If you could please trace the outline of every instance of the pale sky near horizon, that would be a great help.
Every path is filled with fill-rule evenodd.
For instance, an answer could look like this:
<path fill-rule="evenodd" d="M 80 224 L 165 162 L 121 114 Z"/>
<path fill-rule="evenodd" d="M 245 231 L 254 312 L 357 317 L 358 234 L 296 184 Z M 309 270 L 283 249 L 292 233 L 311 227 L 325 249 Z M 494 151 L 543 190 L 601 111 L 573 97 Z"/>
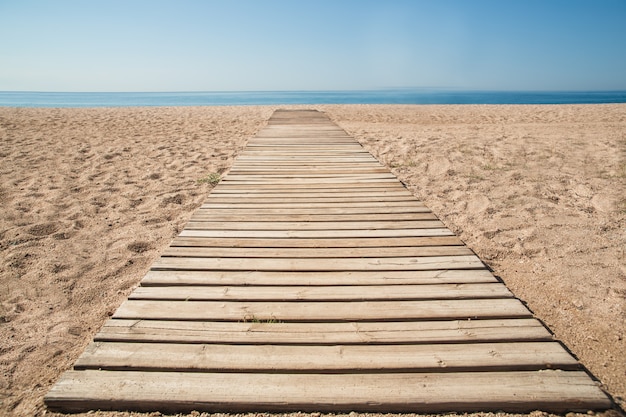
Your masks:
<path fill-rule="evenodd" d="M 248 91 L 271 90 L 344 90 L 390 88 L 445 88 L 479 90 L 626 90 L 626 0 L 273 0 L 0 0 L 0 91 Z"/>

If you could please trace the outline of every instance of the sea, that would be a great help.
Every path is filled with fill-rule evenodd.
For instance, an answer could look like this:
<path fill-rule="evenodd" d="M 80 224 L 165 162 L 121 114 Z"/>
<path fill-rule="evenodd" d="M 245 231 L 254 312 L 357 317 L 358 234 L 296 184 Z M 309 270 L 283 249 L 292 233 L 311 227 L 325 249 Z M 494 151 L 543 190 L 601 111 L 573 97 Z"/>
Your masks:
<path fill-rule="evenodd" d="M 465 91 L 445 89 L 380 89 L 378 90 L 344 91 L 262 91 L 240 92 L 26 92 L 0 91 L 0 106 L 7 107 L 63 108 L 162 106 L 220 106 L 243 105 L 303 105 L 326 104 L 579 104 L 626 103 L 626 91 Z"/>

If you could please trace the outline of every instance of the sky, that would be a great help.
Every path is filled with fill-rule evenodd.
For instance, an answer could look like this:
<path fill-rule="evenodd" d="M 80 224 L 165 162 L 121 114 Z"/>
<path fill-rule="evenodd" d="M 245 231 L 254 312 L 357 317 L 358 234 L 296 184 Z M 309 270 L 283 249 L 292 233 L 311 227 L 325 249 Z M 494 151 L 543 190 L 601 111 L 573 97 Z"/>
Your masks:
<path fill-rule="evenodd" d="M 387 88 L 447 88 L 459 90 L 626 90 L 626 0 L 219 0 L 0 0 L 0 91 L 132 91 L 222 91 L 365 90 Z"/>

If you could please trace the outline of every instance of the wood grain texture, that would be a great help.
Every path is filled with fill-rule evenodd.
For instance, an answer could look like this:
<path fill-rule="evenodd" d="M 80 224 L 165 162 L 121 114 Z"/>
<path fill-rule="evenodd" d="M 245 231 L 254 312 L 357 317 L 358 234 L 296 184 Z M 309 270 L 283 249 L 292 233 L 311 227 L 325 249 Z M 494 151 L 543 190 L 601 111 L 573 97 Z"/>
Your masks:
<path fill-rule="evenodd" d="M 128 299 L 145 300 L 170 300 L 203 301 L 235 300 L 240 301 L 369 301 L 396 300 L 427 300 L 497 298 L 508 298 L 513 296 L 501 282 L 492 284 L 443 284 L 421 285 L 383 285 L 361 286 L 356 285 L 332 286 L 231 286 L 209 286 L 139 287 L 132 292 Z"/>
<path fill-rule="evenodd" d="M 355 373 L 370 372 L 450 372 L 539 370 L 551 366 L 567 370 L 579 369 L 577 361 L 557 342 L 487 343 L 474 344 L 376 345 L 263 345 L 181 344 L 110 342 L 96 342 L 89 345 L 75 365 L 75 369 L 128 370 L 182 372 L 241 372 L 326 373 L 349 372 Z"/>
<path fill-rule="evenodd" d="M 455 246 L 433 246 L 411 247 L 335 248 L 250 248 L 246 248 L 245 255 L 249 258 L 365 258 L 400 257 L 428 257 L 472 255 L 471 250 L 465 246 L 459 245 Z M 170 247 L 163 252 L 162 256 L 173 257 L 216 257 L 227 258 L 232 257 L 236 258 L 242 256 L 242 248 L 206 247 Z"/>
<path fill-rule="evenodd" d="M 445 412 L 453 410 L 522 412 L 537 409 L 559 412 L 610 408 L 610 402 L 585 373 L 580 371 L 548 371 L 436 373 L 333 374 L 201 373 L 120 371 L 116 372 L 87 370 L 67 372 L 44 398 L 50 408 L 76 412 L 88 409 L 128 409 L 144 411 L 159 410 L 166 412 L 188 412 L 193 410 L 215 412 L 278 411 L 326 411 L 349 410 L 375 412 Z M 76 397 L 83 398 L 79 404 Z"/>
<path fill-rule="evenodd" d="M 410 271 L 452 269 L 483 269 L 484 265 L 476 255 L 454 256 L 402 257 L 376 258 L 256 258 L 240 257 L 236 258 L 194 257 L 177 258 L 171 257 L 161 257 L 155 261 L 152 268 L 156 270 L 202 270 L 267 271 L 290 271 L 294 272 L 307 271 L 383 271 L 406 270 Z"/>
<path fill-rule="evenodd" d="M 374 344 L 387 345 L 404 344 L 412 346 L 437 343 L 441 344 L 501 342 L 531 342 L 552 341 L 552 336 L 535 318 L 514 319 L 455 320 L 383 322 L 311 322 L 303 323 L 247 321 L 242 322 L 176 321 L 120 319 L 109 319 L 95 337 L 96 341 L 140 342 L 151 343 L 235 344 L 290 345 L 298 344 L 313 346 L 319 345 Z"/>
<path fill-rule="evenodd" d="M 524 318 L 532 316 L 523 304 L 515 299 L 472 299 L 468 300 L 391 301 L 314 302 L 302 301 L 295 302 L 223 301 L 177 301 L 127 300 L 118 309 L 112 317 L 124 319 L 215 321 L 287 321 L 310 322 L 365 321 L 432 320 L 514 318 Z"/>
<path fill-rule="evenodd" d="M 362 238 L 301 238 L 297 239 L 291 238 L 246 238 L 233 238 L 187 237 L 180 236 L 172 240 L 171 247 L 196 247 L 219 248 L 335 248 L 353 248 L 357 249 L 378 248 L 408 247 L 412 248 L 428 246 L 458 246 L 463 244 L 456 236 L 405 237 L 383 238 L 366 237 Z"/>
<path fill-rule="evenodd" d="M 433 284 L 493 283 L 498 281 L 487 269 L 477 269 L 475 270 L 435 270 L 413 271 L 347 271 L 315 272 L 305 271 L 296 273 L 289 271 L 211 271 L 169 270 L 150 270 L 141 281 L 141 286 L 171 286 L 180 285 L 203 286 L 225 285 L 244 286 L 254 285 L 263 286 L 285 286 L 302 285 L 311 286 L 364 285 L 388 285 Z"/>

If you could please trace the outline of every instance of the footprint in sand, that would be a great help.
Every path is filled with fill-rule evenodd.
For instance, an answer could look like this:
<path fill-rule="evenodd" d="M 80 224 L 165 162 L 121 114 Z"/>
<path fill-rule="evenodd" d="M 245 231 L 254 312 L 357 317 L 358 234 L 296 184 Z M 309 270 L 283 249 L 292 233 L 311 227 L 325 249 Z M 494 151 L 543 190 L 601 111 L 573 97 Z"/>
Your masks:
<path fill-rule="evenodd" d="M 138 253 L 142 253 L 152 249 L 152 245 L 148 242 L 142 241 L 137 241 L 130 243 L 127 247 L 127 249 L 133 252 Z"/>
<path fill-rule="evenodd" d="M 616 209 L 617 203 L 617 199 L 613 196 L 605 194 L 595 194 L 591 199 L 591 205 L 594 207 L 596 211 L 607 213 L 612 211 Z"/>
<path fill-rule="evenodd" d="M 451 166 L 450 162 L 447 158 L 443 157 L 437 157 L 427 163 L 427 174 L 434 176 L 441 176 L 447 173 Z"/>
<path fill-rule="evenodd" d="M 467 211 L 471 213 L 479 213 L 484 211 L 488 208 L 490 204 L 490 200 L 486 196 L 482 195 L 471 197 L 467 203 Z"/>
<path fill-rule="evenodd" d="M 40 223 L 42 224 L 37 224 L 33 226 L 28 229 L 28 233 L 32 235 L 41 237 L 50 235 L 56 232 L 59 228 L 57 224 L 53 223 Z"/>

